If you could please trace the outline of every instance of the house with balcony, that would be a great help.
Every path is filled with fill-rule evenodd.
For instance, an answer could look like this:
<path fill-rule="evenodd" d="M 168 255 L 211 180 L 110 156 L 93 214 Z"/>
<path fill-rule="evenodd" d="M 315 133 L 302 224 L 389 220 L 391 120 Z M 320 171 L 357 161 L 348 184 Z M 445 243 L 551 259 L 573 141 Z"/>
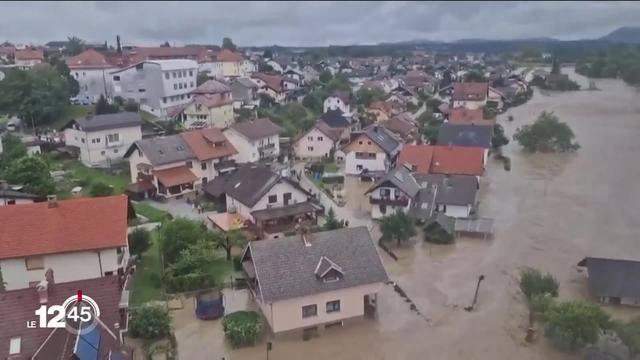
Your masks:
<path fill-rule="evenodd" d="M 0 270 L 6 291 L 34 287 L 45 279 L 46 272 L 57 283 L 63 283 L 118 275 L 123 274 L 129 257 L 127 235 L 127 224 L 130 205 L 126 196 L 118 195 L 109 197 L 79 198 L 58 201 L 55 196 L 50 196 L 47 202 L 6 206 L 0 206 L 0 216 L 3 220 L 3 224 L 0 228 Z"/>
<path fill-rule="evenodd" d="M 224 131 L 225 136 L 238 152 L 237 159 L 238 163 L 243 163 L 263 161 L 274 161 L 280 154 L 280 138 L 279 134 L 283 131 L 281 127 L 277 125 L 267 118 L 260 118 L 260 119 L 244 121 L 235 123 Z"/>
<path fill-rule="evenodd" d="M 273 99 L 277 103 L 281 104 L 285 102 L 287 94 L 287 89 L 283 77 L 279 75 L 275 75 L 262 73 L 255 73 L 251 75 L 252 81 L 256 82 L 259 86 L 258 93 L 262 93 L 267 95 Z"/>
<path fill-rule="evenodd" d="M 345 159 L 345 170 L 346 174 L 357 175 L 372 173 L 386 173 L 393 165 L 398 154 L 402 148 L 403 144 L 397 137 L 388 130 L 383 127 L 373 125 L 358 133 L 352 133 L 350 143 L 340 150 Z"/>
<path fill-rule="evenodd" d="M 267 165 L 253 164 L 247 164 L 239 167 L 237 171 L 221 176 L 206 184 L 203 189 L 205 194 L 218 201 L 223 201 L 226 206 L 227 213 L 239 218 L 251 229 L 257 238 L 278 238 L 285 232 L 293 230 L 296 225 L 302 224 L 313 225 L 317 224 L 317 215 L 323 211 L 322 207 L 310 201 L 311 194 L 290 179 L 274 172 Z"/>
<path fill-rule="evenodd" d="M 371 215 L 373 219 L 379 219 L 399 211 L 406 213 L 410 209 L 413 200 L 420 190 L 420 186 L 409 170 L 403 166 L 398 166 L 372 185 L 364 194 L 369 196 L 369 201 L 371 205 Z"/>
<path fill-rule="evenodd" d="M 247 76 L 251 72 L 253 72 L 253 67 L 250 62 L 246 61 L 242 55 L 242 54 L 232 51 L 228 49 L 222 49 L 216 56 L 216 62 L 222 64 L 222 74 L 225 79 L 236 78 L 242 76 Z"/>
<path fill-rule="evenodd" d="M 220 130 L 215 128 L 208 129 L 194 130 L 175 135 L 145 139 L 137 141 L 127 150 L 125 157 L 129 160 L 131 183 L 127 188 L 127 192 L 132 196 L 138 198 L 160 197 L 167 198 L 185 195 L 218 176 L 236 169 L 235 158 L 237 151 Z"/>
<path fill-rule="evenodd" d="M 453 175 L 431 174 L 427 175 L 419 174 L 413 174 L 420 187 L 420 191 L 414 199 L 412 209 L 410 209 L 409 214 L 424 220 L 438 214 L 443 214 L 450 218 L 462 218 L 467 219 L 477 212 L 477 196 L 479 188 L 478 178 L 474 176 L 462 175 Z M 429 211 L 429 216 L 425 216 L 425 211 Z"/>
<path fill-rule="evenodd" d="M 89 116 L 72 120 L 63 127 L 66 146 L 78 147 L 80 155 L 80 160 L 86 167 L 108 167 L 112 164 L 122 162 L 126 151 L 132 144 L 142 138 L 141 127 L 142 122 L 139 114 L 135 112 L 122 112 L 118 113 Z"/>
<path fill-rule="evenodd" d="M 231 89 L 227 84 L 214 80 L 208 80 L 191 92 L 192 99 L 182 113 L 183 126 L 188 129 L 194 129 L 210 127 L 221 128 L 225 128 L 229 126 L 234 122 L 233 101 Z"/>
<path fill-rule="evenodd" d="M 243 270 L 248 281 L 251 296 L 258 306 L 272 333 L 277 335 L 286 334 L 301 334 L 307 337 L 326 331 L 331 331 L 332 327 L 340 326 L 362 317 L 376 317 L 378 294 L 389 279 L 386 271 L 367 228 L 362 226 L 314 233 L 303 232 L 292 236 L 266 241 L 251 241 L 241 257 Z"/>
<path fill-rule="evenodd" d="M 125 101 L 130 100 L 134 101 L 140 105 L 140 109 L 158 117 L 171 118 L 180 113 L 192 99 L 192 92 L 196 87 L 196 80 L 198 69 L 198 64 L 195 60 L 177 59 L 170 60 L 149 60 L 140 62 L 110 73 L 113 88 L 112 95 L 122 97 Z"/>
<path fill-rule="evenodd" d="M 323 121 L 318 121 L 312 128 L 298 138 L 293 145 L 295 156 L 302 159 L 330 159 L 333 155 L 346 129 L 336 128 L 332 128 Z"/>
<path fill-rule="evenodd" d="M 233 105 L 234 110 L 238 110 L 243 108 L 254 109 L 258 106 L 260 102 L 258 98 L 258 90 L 260 86 L 249 78 L 239 78 L 234 80 L 231 84 L 232 93 Z"/>

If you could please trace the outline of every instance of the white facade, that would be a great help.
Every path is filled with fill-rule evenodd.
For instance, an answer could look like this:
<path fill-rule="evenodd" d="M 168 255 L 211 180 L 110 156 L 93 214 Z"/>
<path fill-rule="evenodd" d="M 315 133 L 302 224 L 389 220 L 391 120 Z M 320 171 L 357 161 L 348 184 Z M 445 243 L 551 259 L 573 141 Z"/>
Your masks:
<path fill-rule="evenodd" d="M 306 296 L 283 300 L 272 303 L 263 303 L 258 296 L 256 300 L 272 331 L 275 333 L 333 323 L 353 318 L 364 316 L 364 308 L 365 296 L 376 294 L 382 289 L 383 283 L 374 283 L 350 288 L 332 291 Z M 302 306 L 317 305 L 317 313 L 315 316 L 303 317 Z M 339 311 L 327 312 L 327 302 L 337 300 L 341 303 Z"/>
<path fill-rule="evenodd" d="M 117 274 L 118 268 L 125 264 L 128 258 L 128 252 L 126 248 L 119 250 L 116 248 L 56 254 L 41 255 L 43 267 L 27 271 L 27 263 L 25 258 L 4 259 L 0 261 L 0 266 L 6 290 L 12 290 L 26 288 L 44 279 L 46 269 L 52 269 L 55 283 L 61 283 L 82 280 Z"/>
<path fill-rule="evenodd" d="M 472 207 L 471 205 L 448 205 L 440 204 L 436 206 L 436 211 L 442 212 L 446 215 L 450 217 L 457 218 L 468 218 L 470 215 Z"/>
<path fill-rule="evenodd" d="M 381 186 L 370 193 L 370 198 L 380 201 L 380 199 L 387 199 L 391 201 L 383 204 L 371 204 L 371 217 L 374 219 L 379 219 L 383 217 L 391 215 L 399 211 L 406 213 L 410 208 L 412 203 L 412 199 L 399 189 L 395 187 L 387 187 Z M 404 205 L 398 201 L 400 199 L 406 200 L 406 205 Z"/>
<path fill-rule="evenodd" d="M 70 73 L 79 84 L 79 96 L 87 96 L 96 102 L 102 94 L 107 98 L 112 98 L 112 92 L 113 86 L 111 82 L 112 80 L 110 73 L 118 69 L 115 67 L 102 69 L 88 68 L 89 69 L 75 68 L 70 69 Z"/>
<path fill-rule="evenodd" d="M 481 108 L 485 106 L 487 101 L 486 98 L 483 100 L 454 100 L 453 103 L 453 108 L 463 107 L 469 109 L 477 109 Z"/>
<path fill-rule="evenodd" d="M 75 146 L 80 149 L 80 159 L 83 164 L 89 167 L 98 166 L 103 166 L 122 161 L 125 153 L 130 146 L 136 141 L 142 139 L 141 126 L 137 126 L 88 132 L 70 128 L 65 129 L 65 139 L 66 145 Z"/>
<path fill-rule="evenodd" d="M 167 117 L 167 110 L 172 107 L 188 104 L 191 100 L 191 93 L 197 86 L 198 63 L 193 60 L 156 60 L 142 62 L 119 71 L 112 72 L 111 76 L 114 96 L 119 96 L 126 100 L 132 100 L 140 104 L 140 109 L 159 117 Z"/>
<path fill-rule="evenodd" d="M 240 63 L 240 76 L 243 77 L 247 77 L 256 72 L 257 72 L 257 67 L 255 63 L 250 60 L 246 59 Z"/>
<path fill-rule="evenodd" d="M 203 63 L 199 64 L 198 72 L 206 72 L 208 73 L 210 78 L 221 79 L 225 78 L 224 77 L 223 70 L 223 66 L 222 62 L 207 62 Z"/>
<path fill-rule="evenodd" d="M 0 197 L 0 206 L 9 206 L 9 205 L 10 200 L 16 202 L 13 204 L 17 205 L 24 204 L 29 204 L 34 202 L 33 199 L 21 198 L 9 198 L 1 196 Z"/>
<path fill-rule="evenodd" d="M 25 60 L 19 59 L 14 59 L 14 64 L 19 68 L 24 69 L 28 69 L 38 64 L 42 63 L 42 59 L 23 59 Z"/>
<path fill-rule="evenodd" d="M 285 181 L 282 180 L 275 185 L 251 208 L 230 196 L 226 195 L 226 202 L 227 210 L 231 209 L 235 209 L 237 213 L 244 218 L 256 223 L 250 212 L 259 210 L 263 210 L 271 207 L 275 208 L 284 206 L 284 193 L 291 193 L 291 199 L 287 205 L 303 202 L 307 201 L 307 195 L 303 192 Z M 275 201 L 271 203 L 269 198 L 272 197 L 272 201 L 275 195 Z"/>
<path fill-rule="evenodd" d="M 278 157 L 280 153 L 279 135 L 274 135 L 255 140 L 251 140 L 249 139 L 232 128 L 229 128 L 224 131 L 225 136 L 238 152 L 236 156 L 236 161 L 239 163 L 256 162 L 268 158 Z"/>
<path fill-rule="evenodd" d="M 294 151 L 296 156 L 303 159 L 312 158 L 322 158 L 324 157 L 329 158 L 331 154 L 331 150 L 335 148 L 335 141 L 318 129 L 314 127 L 298 140 L 294 145 Z"/>
<path fill-rule="evenodd" d="M 351 112 L 350 105 L 343 102 L 342 99 L 336 96 L 328 96 L 324 101 L 323 112 L 328 112 L 326 111 L 340 109 L 343 113 L 347 114 Z"/>
<path fill-rule="evenodd" d="M 345 170 L 346 174 L 355 175 L 360 174 L 364 168 L 370 171 L 388 171 L 389 162 L 385 153 L 384 152 L 370 153 L 361 153 L 354 151 L 349 151 L 345 157 Z"/>

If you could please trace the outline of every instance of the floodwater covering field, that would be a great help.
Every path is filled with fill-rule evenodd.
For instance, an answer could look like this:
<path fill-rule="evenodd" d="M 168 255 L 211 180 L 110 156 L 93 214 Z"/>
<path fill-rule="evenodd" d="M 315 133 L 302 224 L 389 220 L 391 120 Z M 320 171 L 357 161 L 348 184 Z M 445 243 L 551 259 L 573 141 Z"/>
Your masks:
<path fill-rule="evenodd" d="M 378 319 L 364 319 L 343 328 L 331 329 L 320 337 L 307 341 L 293 339 L 275 340 L 270 358 L 279 360 L 374 359 L 578 359 L 581 355 L 560 352 L 543 340 L 542 331 L 538 326 L 537 341 L 532 344 L 524 343 L 528 319 L 528 312 L 519 290 L 517 280 L 520 268 L 529 266 L 553 273 L 560 281 L 560 298 L 589 298 L 585 274 L 575 266 L 586 255 L 598 255 L 640 259 L 640 140 L 640 92 L 617 80 L 599 80 L 596 85 L 602 90 L 543 94 L 537 91 L 532 100 L 499 116 L 509 138 L 517 127 L 530 123 L 544 110 L 553 111 L 573 129 L 582 148 L 574 154 L 524 154 L 513 140 L 503 151 L 513 160 L 511 172 L 504 171 L 501 163 L 491 159 L 482 182 L 480 212 L 483 217 L 494 217 L 496 233 L 493 239 L 460 239 L 452 246 L 436 246 L 417 241 L 415 245 L 396 250 L 400 260 L 396 261 L 381 253 L 390 277 L 402 287 L 422 314 L 411 311 L 407 302 L 388 285 L 379 295 Z M 191 311 L 174 312 L 180 359 L 265 359 L 265 339 L 255 347 L 231 351 L 223 340 L 219 322 L 200 322 Z M 475 311 L 467 312 L 463 308 L 471 303 L 479 274 L 487 276 L 481 286 Z M 617 317 L 640 315 L 640 310 L 606 308 Z M 588 80 L 568 69 L 563 70 L 587 89 Z M 507 122 L 507 115 L 514 115 L 515 121 Z M 192 322 L 199 322 L 194 329 Z"/>

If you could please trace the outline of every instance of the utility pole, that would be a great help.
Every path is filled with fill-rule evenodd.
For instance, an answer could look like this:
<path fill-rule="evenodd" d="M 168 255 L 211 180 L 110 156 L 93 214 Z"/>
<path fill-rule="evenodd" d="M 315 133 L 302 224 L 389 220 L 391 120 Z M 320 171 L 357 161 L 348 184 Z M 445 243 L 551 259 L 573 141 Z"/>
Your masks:
<path fill-rule="evenodd" d="M 465 307 L 464 309 L 469 312 L 473 310 L 475 305 L 476 304 L 479 290 L 480 284 L 484 279 L 485 277 L 484 275 L 480 275 L 478 279 L 477 286 L 475 292 L 474 298 L 472 303 L 471 306 Z"/>

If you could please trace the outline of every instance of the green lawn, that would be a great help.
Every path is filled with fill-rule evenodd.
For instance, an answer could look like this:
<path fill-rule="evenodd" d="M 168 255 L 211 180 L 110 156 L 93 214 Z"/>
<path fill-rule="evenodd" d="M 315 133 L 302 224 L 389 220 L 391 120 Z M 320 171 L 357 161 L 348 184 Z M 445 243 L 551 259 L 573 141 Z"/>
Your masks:
<path fill-rule="evenodd" d="M 133 276 L 130 297 L 130 302 L 133 306 L 140 305 L 146 302 L 164 300 L 164 291 L 161 279 L 161 267 L 159 243 L 158 231 L 156 230 L 151 233 L 152 244 L 142 257 L 141 262 L 138 263 L 136 271 Z"/>
<path fill-rule="evenodd" d="M 161 222 L 169 217 L 169 212 L 164 211 L 145 203 L 137 203 L 133 205 L 136 213 L 145 217 L 151 222 Z"/>
<path fill-rule="evenodd" d="M 112 186 L 114 190 L 114 194 L 120 194 L 124 192 L 130 180 L 127 173 L 117 174 L 113 174 L 105 170 L 85 167 L 81 162 L 77 160 L 56 158 L 55 156 L 47 156 L 51 171 L 58 170 L 64 170 L 68 172 L 64 181 L 56 184 L 57 196 L 62 199 L 69 197 L 71 189 L 76 186 L 81 186 L 84 193 L 87 193 L 92 183 L 97 182 L 102 182 Z"/>
<path fill-rule="evenodd" d="M 335 162 L 331 161 L 324 164 L 324 172 L 327 173 L 334 173 L 338 172 L 338 167 Z"/>

